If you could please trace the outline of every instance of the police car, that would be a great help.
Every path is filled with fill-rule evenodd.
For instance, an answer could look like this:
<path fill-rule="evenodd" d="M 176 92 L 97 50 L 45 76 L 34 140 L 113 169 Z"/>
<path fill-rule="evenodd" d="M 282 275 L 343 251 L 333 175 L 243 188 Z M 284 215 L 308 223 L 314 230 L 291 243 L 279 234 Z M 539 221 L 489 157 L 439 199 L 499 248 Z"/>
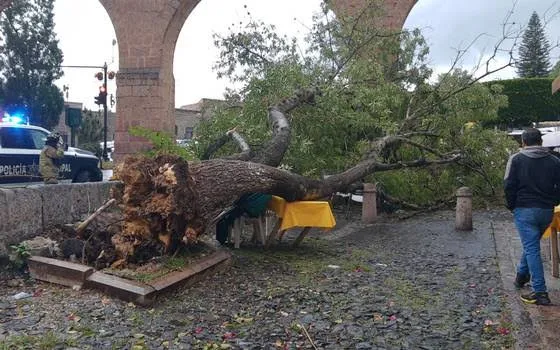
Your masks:
<path fill-rule="evenodd" d="M 22 124 L 20 118 L 4 116 L 0 121 L 0 184 L 42 182 L 42 177 L 39 171 L 39 158 L 47 137 L 51 133 L 42 127 Z M 102 180 L 102 173 L 99 167 L 99 159 L 91 152 L 72 147 L 68 147 L 64 152 L 64 156 L 60 161 L 59 180 L 67 180 L 65 182 L 86 182 Z"/>

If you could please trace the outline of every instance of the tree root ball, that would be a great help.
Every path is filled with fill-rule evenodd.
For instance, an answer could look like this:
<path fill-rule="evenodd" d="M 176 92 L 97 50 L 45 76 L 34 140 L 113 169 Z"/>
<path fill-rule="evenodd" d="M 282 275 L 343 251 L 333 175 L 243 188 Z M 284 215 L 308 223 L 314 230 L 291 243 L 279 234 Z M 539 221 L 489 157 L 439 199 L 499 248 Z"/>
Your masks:
<path fill-rule="evenodd" d="M 114 170 L 115 178 L 121 181 L 123 185 L 114 189 L 111 196 L 118 201 L 124 215 L 124 226 L 121 232 L 113 236 L 112 241 L 120 259 L 126 261 L 135 260 L 134 254 L 138 253 L 140 247 L 160 247 L 166 253 L 176 249 L 179 244 L 194 244 L 203 230 L 197 211 L 197 194 L 193 178 L 189 172 L 189 163 L 180 157 L 168 155 L 152 158 L 145 156 L 130 156 Z"/>

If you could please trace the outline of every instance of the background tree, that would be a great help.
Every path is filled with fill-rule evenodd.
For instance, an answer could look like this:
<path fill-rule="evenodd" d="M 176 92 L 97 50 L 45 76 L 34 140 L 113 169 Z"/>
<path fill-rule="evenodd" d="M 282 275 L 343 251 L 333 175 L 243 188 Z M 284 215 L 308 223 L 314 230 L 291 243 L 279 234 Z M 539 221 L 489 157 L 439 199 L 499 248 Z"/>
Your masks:
<path fill-rule="evenodd" d="M 549 43 L 546 37 L 544 29 L 537 13 L 533 12 L 531 16 L 527 27 L 523 35 L 521 44 L 518 51 L 519 59 L 516 66 L 518 75 L 525 78 L 541 77 L 545 77 L 549 74 L 551 65 L 549 57 L 550 47 Z"/>
<path fill-rule="evenodd" d="M 549 77 L 554 79 L 560 75 L 560 61 L 557 61 L 552 68 L 549 74 Z"/>
<path fill-rule="evenodd" d="M 379 140 L 405 139 L 404 134 L 415 144 L 426 145 L 443 154 L 456 150 L 469 150 L 460 165 L 448 166 L 441 170 L 429 169 L 403 169 L 376 174 L 368 180 L 378 182 L 388 193 L 411 202 L 426 204 L 448 196 L 457 186 L 470 185 L 479 196 L 499 195 L 502 168 L 494 166 L 507 160 L 507 145 L 511 145 L 505 134 L 483 129 L 482 124 L 496 119 L 498 108 L 507 106 L 507 98 L 500 93 L 500 89 L 478 83 L 479 78 L 455 67 L 434 80 L 427 64 L 428 46 L 418 30 L 395 34 L 388 34 L 369 25 L 354 25 L 335 19 L 326 6 L 315 18 L 313 27 L 306 40 L 307 51 L 302 51 L 295 41 L 275 35 L 273 27 L 251 21 L 237 31 L 223 38 L 217 37 L 215 42 L 221 50 L 221 59 L 215 66 L 219 76 L 228 78 L 238 83 L 239 89 L 229 91 L 229 101 L 243 101 L 242 108 L 225 108 L 197 128 L 198 146 L 202 149 L 234 127 L 246 137 L 255 153 L 259 151 L 271 135 L 269 123 L 263 118 L 271 101 L 277 101 L 303 87 L 316 87 L 322 92 L 309 104 L 304 104 L 289 113 L 292 138 L 280 166 L 302 175 L 321 179 L 321 175 L 338 173 L 358 163 L 366 157 L 375 157 L 385 162 L 410 161 L 428 156 L 426 151 L 405 142 L 384 143 Z M 395 62 L 389 75 L 385 47 L 401 42 L 391 57 Z M 363 20 L 370 24 L 376 8 L 349 21 Z M 496 149 L 489 153 L 476 149 L 495 144 Z M 215 156 L 231 153 L 235 145 L 230 145 Z M 466 123 L 474 123 L 474 127 L 465 131 Z"/>
<path fill-rule="evenodd" d="M 82 122 L 78 130 L 78 140 L 80 145 L 79 147 L 90 151 L 94 153 L 98 156 L 102 156 L 102 148 L 100 143 L 103 139 L 103 126 L 99 113 L 96 113 L 90 110 L 84 109 L 82 112 Z"/>
<path fill-rule="evenodd" d="M 560 96 L 556 94 L 552 95 L 550 90 L 553 78 L 518 78 L 514 79 L 498 80 L 484 83 L 488 86 L 501 86 L 501 93 L 508 97 L 508 105 L 500 108 L 497 119 L 489 120 L 484 124 L 488 127 L 497 126 L 504 129 L 521 128 L 527 127 L 535 123 L 547 121 L 559 120 L 558 113 L 560 109 Z"/>
<path fill-rule="evenodd" d="M 64 56 L 59 48 L 54 28 L 53 14 L 54 0 L 14 0 L 11 6 L 2 13 L 0 21 L 0 30 L 2 38 L 2 44 L 0 48 L 0 72 L 2 76 L 2 94 L 4 98 L 5 107 L 8 112 L 24 112 L 30 119 L 31 123 L 40 125 L 50 129 L 57 124 L 64 105 L 62 91 L 52 83 L 57 79 L 61 77 L 63 73 L 60 67 Z"/>

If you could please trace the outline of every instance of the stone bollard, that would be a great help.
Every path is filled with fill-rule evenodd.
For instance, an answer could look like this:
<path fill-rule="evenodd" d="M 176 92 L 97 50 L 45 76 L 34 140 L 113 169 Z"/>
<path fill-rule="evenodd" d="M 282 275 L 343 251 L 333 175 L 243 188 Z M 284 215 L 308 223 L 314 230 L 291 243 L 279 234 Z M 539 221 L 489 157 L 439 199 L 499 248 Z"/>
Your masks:
<path fill-rule="evenodd" d="M 371 223 L 375 221 L 377 217 L 377 208 L 376 189 L 376 185 L 369 183 L 363 183 L 363 192 L 362 215 L 362 222 L 367 223 Z"/>
<path fill-rule="evenodd" d="M 455 226 L 456 230 L 465 231 L 470 231 L 473 229 L 472 216 L 472 192 L 470 188 L 466 187 L 460 187 L 456 192 L 457 199 L 456 210 L 456 224 Z"/>

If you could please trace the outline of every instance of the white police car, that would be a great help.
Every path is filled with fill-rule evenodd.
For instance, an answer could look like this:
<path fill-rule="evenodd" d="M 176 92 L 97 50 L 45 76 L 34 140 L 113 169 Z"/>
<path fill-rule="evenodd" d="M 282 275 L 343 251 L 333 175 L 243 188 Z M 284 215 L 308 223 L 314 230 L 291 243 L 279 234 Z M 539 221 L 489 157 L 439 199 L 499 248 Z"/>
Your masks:
<path fill-rule="evenodd" d="M 47 130 L 37 126 L 19 124 L 16 119 L 3 118 L 0 122 L 0 184 L 42 182 L 42 177 L 39 171 L 39 158 L 47 137 L 51 133 Z M 60 162 L 59 180 L 64 180 L 76 182 L 102 181 L 102 173 L 99 167 L 99 159 L 91 152 L 69 146 Z"/>

